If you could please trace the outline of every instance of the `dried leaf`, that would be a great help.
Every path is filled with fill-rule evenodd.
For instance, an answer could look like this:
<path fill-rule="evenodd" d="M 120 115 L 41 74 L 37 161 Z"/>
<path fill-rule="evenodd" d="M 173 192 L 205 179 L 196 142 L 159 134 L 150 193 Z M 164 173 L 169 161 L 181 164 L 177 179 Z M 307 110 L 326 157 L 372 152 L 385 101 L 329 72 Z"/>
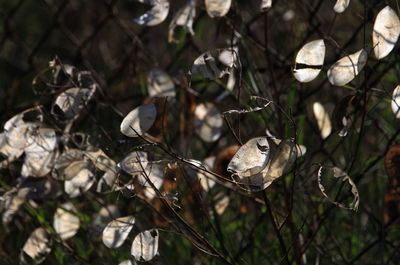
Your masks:
<path fill-rule="evenodd" d="M 55 101 L 53 108 L 53 113 L 58 114 L 62 114 L 63 118 L 70 119 L 79 114 L 84 107 L 86 105 L 93 95 L 95 90 L 84 88 L 80 88 L 74 87 L 76 88 L 70 88 L 58 95 Z"/>
<path fill-rule="evenodd" d="M 331 134 L 332 129 L 331 122 L 329 116 L 322 104 L 316 101 L 313 105 L 313 109 L 314 115 L 317 121 L 317 122 L 321 135 L 322 138 L 325 139 Z"/>
<path fill-rule="evenodd" d="M 385 156 L 384 160 L 384 164 L 386 169 L 389 181 L 388 189 L 384 197 L 384 223 L 387 224 L 391 223 L 398 219 L 400 215 L 400 196 L 399 192 L 400 182 L 400 145 L 392 145 L 389 149 Z"/>
<path fill-rule="evenodd" d="M 384 161 L 385 167 L 390 180 L 390 185 L 394 187 L 396 186 L 400 186 L 400 145 L 391 145 L 389 149 L 385 156 Z"/>
<path fill-rule="evenodd" d="M 344 57 L 340 59 L 330 67 L 327 74 L 329 81 L 332 85 L 339 86 L 343 86 L 347 84 L 353 80 L 362 70 L 366 63 L 368 55 L 364 49 L 362 49 L 357 52 L 353 54 Z"/>
<path fill-rule="evenodd" d="M 231 4 L 231 0 L 205 0 L 206 12 L 207 10 L 208 15 L 212 18 L 218 17 L 222 17 L 226 15 L 229 11 Z"/>
<path fill-rule="evenodd" d="M 169 26 L 168 41 L 169 42 L 173 42 L 178 43 L 179 41 L 175 36 L 175 31 L 176 27 L 180 26 L 185 28 L 192 36 L 194 35 L 193 26 L 194 19 L 196 14 L 196 10 L 195 8 L 196 4 L 196 0 L 188 0 L 184 7 L 181 8 L 176 14 Z"/>
<path fill-rule="evenodd" d="M 334 10 L 336 13 L 340 13 L 344 12 L 347 7 L 349 6 L 350 2 L 350 0 L 337 0 L 335 6 L 334 5 Z"/>
<path fill-rule="evenodd" d="M 157 253 L 158 249 L 159 233 L 157 229 L 150 229 L 152 230 L 147 230 L 140 233 L 136 236 L 132 244 L 131 250 L 131 254 L 135 257 L 136 260 L 141 261 L 148 261 L 152 260 Z"/>
<path fill-rule="evenodd" d="M 227 74 L 231 72 L 233 67 L 236 65 L 237 57 L 237 52 L 233 49 L 228 48 L 224 49 L 219 49 L 211 51 L 208 51 L 200 55 L 194 62 L 191 69 L 191 73 L 194 74 L 199 75 L 207 79 L 213 79 L 220 78 Z"/>
<path fill-rule="evenodd" d="M 400 119 L 400 85 L 398 85 L 394 90 L 392 95 L 391 108 L 397 119 Z"/>
<path fill-rule="evenodd" d="M 122 170 L 131 175 L 134 176 L 141 174 L 146 167 L 147 167 L 148 163 L 147 153 L 142 151 L 134 151 L 127 155 L 118 165 Z"/>
<path fill-rule="evenodd" d="M 269 161 L 270 157 L 270 149 L 267 137 L 257 137 L 251 139 L 241 146 L 232 159 L 229 163 L 227 169 L 230 172 L 240 177 L 240 178 L 247 177 L 260 173 L 267 165 Z"/>
<path fill-rule="evenodd" d="M 389 182 L 397 182 L 395 183 L 391 183 L 391 186 L 400 186 L 400 145 L 391 145 L 389 149 L 385 156 L 385 165 L 386 171 L 391 181 Z"/>
<path fill-rule="evenodd" d="M 400 34 L 400 21 L 395 10 L 394 10 L 389 6 L 387 6 L 381 10 L 376 17 L 373 28 L 373 32 L 372 37 L 373 43 L 374 53 L 377 59 L 381 59 L 387 56 L 393 49 L 397 41 Z"/>
<path fill-rule="evenodd" d="M 121 246 L 124 242 L 128 236 L 135 222 L 135 218 L 132 216 L 127 216 L 125 217 L 121 217 L 114 220 L 109 223 L 108 224 L 105 228 L 102 235 L 102 239 L 104 244 L 109 248 L 117 248 Z"/>
<path fill-rule="evenodd" d="M 195 113 L 194 112 L 195 118 L 195 129 L 197 133 L 204 141 L 209 142 L 213 142 L 217 140 L 221 136 L 221 132 L 223 124 L 223 120 L 219 111 L 214 104 L 207 102 L 208 103 L 203 103 L 196 106 Z"/>
<path fill-rule="evenodd" d="M 51 239 L 49 233 L 43 228 L 38 228 L 32 232 L 32 233 L 25 243 L 21 252 L 20 259 L 22 264 L 28 264 L 24 256 L 24 255 L 28 255 L 33 260 L 34 264 L 38 264 L 44 261 L 46 257 L 51 251 Z"/>
<path fill-rule="evenodd" d="M 175 85 L 170 76 L 159 68 L 153 68 L 149 73 L 147 79 L 148 92 L 150 97 L 175 97 Z"/>
<path fill-rule="evenodd" d="M 134 109 L 130 112 L 128 114 L 123 120 L 120 126 L 121 133 L 129 137 L 137 137 L 147 132 L 152 126 L 155 121 L 157 113 L 155 104 L 151 103 L 151 104 L 142 105 Z"/>
<path fill-rule="evenodd" d="M 321 70 L 324 62 L 325 54 L 325 44 L 323 39 L 318 39 L 320 40 L 315 40 L 307 43 L 301 48 L 296 57 L 296 63 L 295 67 L 293 71 L 295 78 L 299 81 L 304 83 L 309 82 L 313 80 L 317 77 Z"/>
<path fill-rule="evenodd" d="M 385 156 L 384 161 L 385 166 L 389 180 L 389 185 L 384 197 L 384 224 L 391 224 L 399 218 L 400 214 L 400 195 L 399 191 L 400 183 L 400 163 L 399 165 L 400 157 L 400 145 L 392 145 L 389 149 Z"/>
<path fill-rule="evenodd" d="M 149 26 L 153 26 L 157 25 L 161 23 L 167 18 L 169 11 L 170 3 L 166 0 L 136 0 L 139 2 L 146 4 L 151 5 L 151 9 L 150 9 L 144 14 L 137 18 L 133 19 L 133 21 L 141 25 Z"/>
<path fill-rule="evenodd" d="M 72 203 L 68 202 L 63 204 L 58 208 L 57 208 L 53 221 L 53 226 L 56 232 L 60 237 L 62 240 L 66 240 L 74 236 L 77 232 L 80 226 L 80 219 L 76 215 L 71 213 L 72 212 L 76 212 L 76 210 Z"/>
<path fill-rule="evenodd" d="M 343 171 L 339 168 L 338 167 L 334 167 L 327 169 L 329 170 L 333 173 L 332 177 L 342 181 L 343 183 L 347 182 L 350 188 L 354 198 L 352 202 L 347 206 L 339 202 L 334 201 L 333 199 L 329 197 L 327 193 L 325 192 L 325 188 L 322 183 L 322 177 L 324 169 L 324 168 L 325 167 L 321 166 L 318 171 L 318 186 L 323 196 L 330 202 L 336 205 L 341 208 L 346 209 L 357 211 L 358 210 L 359 202 L 359 195 L 358 190 L 356 186 L 352 180 L 347 174 L 347 173 Z"/>

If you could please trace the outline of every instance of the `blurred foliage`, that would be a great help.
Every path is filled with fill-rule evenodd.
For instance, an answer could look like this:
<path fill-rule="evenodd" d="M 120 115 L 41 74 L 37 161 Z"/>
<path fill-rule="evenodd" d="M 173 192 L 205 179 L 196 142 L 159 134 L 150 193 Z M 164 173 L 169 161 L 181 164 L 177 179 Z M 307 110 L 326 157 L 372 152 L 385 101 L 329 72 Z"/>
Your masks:
<path fill-rule="evenodd" d="M 296 160 L 294 168 L 264 191 L 253 193 L 239 192 L 218 184 L 204 195 L 191 180 L 184 163 L 179 163 L 182 176 L 176 179 L 177 213 L 218 251 L 225 260 L 212 255 L 184 234 L 182 224 L 174 217 L 167 226 L 157 224 L 157 202 L 149 203 L 137 196 L 119 191 L 101 194 L 92 189 L 76 198 L 69 198 L 65 193 L 56 200 L 27 201 L 8 226 L 0 226 L 0 264 L 17 264 L 21 249 L 32 231 L 40 225 L 55 234 L 52 225 L 54 213 L 60 202 L 71 201 L 77 209 L 81 227 L 75 236 L 63 243 L 55 242 L 52 251 L 43 264 L 116 264 L 131 257 L 130 244 L 137 233 L 158 226 L 160 233 L 159 255 L 149 264 L 397 264 L 400 257 L 399 200 L 395 202 L 398 215 L 389 224 L 384 222 L 385 196 L 390 187 L 383 160 L 390 146 L 400 142 L 400 125 L 390 108 L 392 91 L 399 82 L 400 72 L 398 44 L 385 60 L 376 60 L 372 53 L 371 33 L 375 16 L 387 4 L 399 11 L 399 1 L 353 0 L 344 13 L 337 14 L 332 10 L 335 0 L 275 0 L 270 10 L 261 13 L 258 1 L 233 0 L 229 13 L 223 18 L 211 18 L 207 15 L 203 1 L 197 1 L 193 36 L 178 28 L 179 43 L 168 43 L 168 25 L 185 0 L 170 1 L 170 12 L 165 22 L 153 27 L 143 27 L 131 21 L 149 9 L 146 5 L 130 0 L 45 0 L 39 1 L 11 0 L 3 1 L 0 10 L 0 126 L 15 115 L 33 106 L 42 105 L 51 121 L 50 111 L 57 94 L 35 94 L 31 83 L 56 55 L 61 62 L 91 72 L 100 88 L 92 101 L 72 126 L 74 131 L 90 135 L 90 142 L 119 163 L 129 152 L 139 148 L 148 151 L 153 160 L 161 160 L 164 167 L 169 162 L 182 162 L 176 157 L 172 157 L 156 146 L 146 144 L 142 139 L 124 137 L 119 130 L 123 117 L 135 107 L 148 101 L 147 76 L 151 69 L 158 66 L 174 78 L 177 95 L 170 112 L 163 142 L 181 157 L 203 161 L 208 156 L 216 156 L 228 146 L 245 142 L 254 137 L 266 135 L 266 128 L 280 139 L 294 137 L 298 143 L 307 146 L 307 154 Z M 235 35 L 240 36 L 238 43 L 240 64 L 234 71 L 238 82 L 222 101 L 215 100 L 227 90 L 227 76 L 220 79 L 210 80 L 188 74 L 195 59 L 203 52 L 214 49 L 231 47 Z M 340 209 L 323 199 L 317 185 L 317 171 L 320 164 L 339 167 L 346 171 L 358 187 L 361 203 L 357 212 Z M 214 102 L 221 112 L 260 106 L 263 100 L 251 100 L 251 96 L 257 96 L 273 101 L 272 105 L 257 112 L 227 115 L 221 137 L 213 143 L 204 142 L 193 130 L 193 107 L 203 102 Z M 109 249 L 103 244 L 99 233 L 90 232 L 94 214 L 107 204 L 117 204 L 122 216 L 134 215 L 136 219 L 134 228 L 124 245 L 117 249 Z M 339 137 L 335 131 L 327 139 L 322 139 L 312 111 L 312 104 L 317 101 L 322 103 L 330 115 L 339 101 L 347 95 L 355 95 L 354 123 L 347 137 Z M 306 42 L 323 38 L 327 47 L 323 70 L 315 81 L 303 84 L 296 81 L 292 73 L 296 53 Z M 370 55 L 363 72 L 345 87 L 331 86 L 326 77 L 326 72 L 335 61 L 362 48 Z M 19 183 L 22 158 L 0 170 L 0 190 L 2 195 Z M 222 215 L 217 214 L 215 204 L 219 192 L 230 197 L 229 205 Z M 219 174 L 227 178 L 226 166 L 229 161 L 222 161 Z M 206 196 L 204 205 L 197 204 L 202 196 Z"/>

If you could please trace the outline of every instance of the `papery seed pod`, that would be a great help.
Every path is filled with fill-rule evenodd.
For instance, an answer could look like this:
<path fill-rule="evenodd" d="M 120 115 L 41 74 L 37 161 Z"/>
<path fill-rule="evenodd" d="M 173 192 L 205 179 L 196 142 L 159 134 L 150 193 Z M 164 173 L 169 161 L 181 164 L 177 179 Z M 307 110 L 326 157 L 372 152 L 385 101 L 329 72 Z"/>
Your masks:
<path fill-rule="evenodd" d="M 294 75 L 297 80 L 304 83 L 309 82 L 313 80 L 317 77 L 321 70 L 324 62 L 325 54 L 325 46 L 324 41 L 321 39 L 307 43 L 301 48 L 297 54 L 295 62 L 296 63 L 293 72 Z"/>
<path fill-rule="evenodd" d="M 362 49 L 357 52 L 346 56 L 340 59 L 330 67 L 327 74 L 329 82 L 333 85 L 338 86 L 343 86 L 347 84 L 353 80 L 362 70 L 366 63 L 368 55 L 364 49 Z"/>
<path fill-rule="evenodd" d="M 388 6 L 387 6 L 381 10 L 376 17 L 373 28 L 372 37 L 374 52 L 377 59 L 381 59 L 387 56 L 393 49 L 396 44 L 400 34 L 400 20 L 395 10 Z"/>
<path fill-rule="evenodd" d="M 170 5 L 168 0 L 136 0 L 139 2 L 153 6 L 146 12 L 146 13 L 137 18 L 133 19 L 133 21 L 141 25 L 148 26 L 155 26 L 161 23 L 167 18 L 169 11 L 169 9 Z"/>
<path fill-rule="evenodd" d="M 152 230 L 147 230 L 140 233 L 136 236 L 132 244 L 131 250 L 131 254 L 135 257 L 136 260 L 141 261 L 148 261 L 152 260 L 157 253 L 158 249 L 159 233 L 157 229 L 150 229 Z"/>

